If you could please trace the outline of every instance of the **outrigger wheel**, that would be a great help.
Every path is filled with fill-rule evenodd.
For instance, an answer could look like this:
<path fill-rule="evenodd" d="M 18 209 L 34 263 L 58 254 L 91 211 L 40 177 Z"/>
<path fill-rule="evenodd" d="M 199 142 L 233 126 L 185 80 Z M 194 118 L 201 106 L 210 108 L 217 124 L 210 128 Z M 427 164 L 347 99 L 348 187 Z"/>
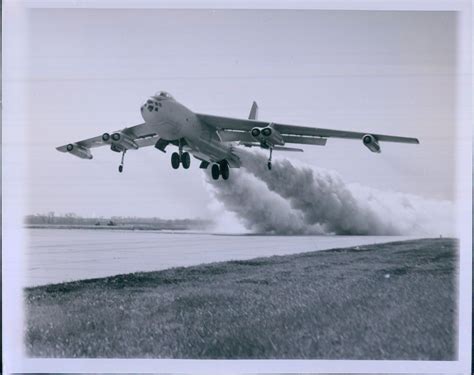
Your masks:
<path fill-rule="evenodd" d="M 126 151 L 126 149 L 124 149 L 122 153 L 121 162 L 118 168 L 119 173 L 122 173 L 123 172 L 124 160 L 125 155 Z"/>
<path fill-rule="evenodd" d="M 272 153 L 273 149 L 271 147 L 270 149 L 270 153 L 269 158 L 267 164 L 268 170 L 271 170 L 272 168 Z"/>
<path fill-rule="evenodd" d="M 181 159 L 179 153 L 175 152 L 171 155 L 171 164 L 173 169 L 178 169 Z"/>

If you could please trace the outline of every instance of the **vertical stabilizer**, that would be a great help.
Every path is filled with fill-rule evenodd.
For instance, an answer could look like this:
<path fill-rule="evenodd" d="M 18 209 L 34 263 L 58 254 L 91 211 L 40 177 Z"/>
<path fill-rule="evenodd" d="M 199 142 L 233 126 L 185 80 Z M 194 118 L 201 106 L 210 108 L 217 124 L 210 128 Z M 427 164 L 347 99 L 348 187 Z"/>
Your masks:
<path fill-rule="evenodd" d="M 251 108 L 248 119 L 253 120 L 257 120 L 258 114 L 258 106 L 256 102 L 254 101 Z"/>

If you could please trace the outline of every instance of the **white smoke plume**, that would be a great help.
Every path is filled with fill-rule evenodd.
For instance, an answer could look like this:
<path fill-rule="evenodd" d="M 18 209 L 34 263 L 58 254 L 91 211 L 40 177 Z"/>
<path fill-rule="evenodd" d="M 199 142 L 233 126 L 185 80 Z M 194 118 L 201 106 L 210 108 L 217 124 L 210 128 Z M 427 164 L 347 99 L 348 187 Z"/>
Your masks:
<path fill-rule="evenodd" d="M 429 200 L 413 195 L 378 190 L 357 184 L 346 184 L 336 172 L 304 166 L 296 166 L 286 159 L 274 161 L 271 172 L 267 169 L 265 156 L 244 151 L 239 154 L 244 168 L 231 170 L 231 178 L 227 181 L 214 181 L 207 174 L 207 180 L 212 186 L 211 191 L 226 209 L 236 214 L 246 228 L 258 233 L 291 234 L 323 234 L 380 235 L 428 235 L 451 234 L 453 226 L 452 219 L 453 208 L 451 202 Z"/>
<path fill-rule="evenodd" d="M 276 193 L 269 190 L 267 186 L 263 181 L 241 169 L 231 169 L 231 179 L 227 181 L 220 179 L 216 181 L 212 180 L 207 173 L 207 180 L 212 186 L 211 191 L 215 196 L 224 206 L 228 210 L 236 214 L 246 228 L 258 233 L 287 234 L 321 234 L 325 231 L 318 225 L 312 225 L 305 222 L 303 213 L 293 209 L 288 201 Z"/>

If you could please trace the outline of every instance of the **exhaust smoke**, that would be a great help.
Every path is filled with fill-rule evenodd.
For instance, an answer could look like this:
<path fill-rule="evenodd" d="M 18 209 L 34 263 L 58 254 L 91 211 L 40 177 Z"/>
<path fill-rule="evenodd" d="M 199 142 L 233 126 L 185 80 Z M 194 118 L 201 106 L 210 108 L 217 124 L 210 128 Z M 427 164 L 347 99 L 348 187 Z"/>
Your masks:
<path fill-rule="evenodd" d="M 264 182 L 251 174 L 247 173 L 244 169 L 232 169 L 230 180 L 224 182 L 222 179 L 214 180 L 206 173 L 207 182 L 211 185 L 211 192 L 223 205 L 225 209 L 235 214 L 245 227 L 250 230 L 257 233 L 288 234 L 323 234 L 324 230 L 318 225 L 309 225 L 305 222 L 303 213 L 293 209 L 288 201 L 277 193 L 270 191 Z"/>
<path fill-rule="evenodd" d="M 286 159 L 274 160 L 272 171 L 267 170 L 265 156 L 239 150 L 243 166 L 240 170 L 232 169 L 229 181 L 213 180 L 206 174 L 212 193 L 223 205 L 225 209 L 235 214 L 246 228 L 257 233 L 290 234 L 329 234 L 352 235 L 430 235 L 451 234 L 454 226 L 452 222 L 452 203 L 445 201 L 428 200 L 414 195 L 379 190 L 357 184 L 346 184 L 336 172 L 304 166 L 296 166 Z"/>

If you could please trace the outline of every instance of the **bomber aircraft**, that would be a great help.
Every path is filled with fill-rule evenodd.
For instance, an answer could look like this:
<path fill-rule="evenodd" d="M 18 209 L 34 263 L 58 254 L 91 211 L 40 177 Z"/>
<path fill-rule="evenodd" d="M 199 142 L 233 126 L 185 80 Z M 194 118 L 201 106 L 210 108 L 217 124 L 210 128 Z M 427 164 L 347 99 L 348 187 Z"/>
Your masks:
<path fill-rule="evenodd" d="M 380 153 L 381 149 L 379 142 L 393 142 L 419 144 L 418 139 L 365 132 L 346 131 L 300 126 L 257 120 L 258 106 L 254 101 L 247 119 L 242 119 L 195 113 L 174 99 L 169 93 L 162 91 L 150 97 L 140 108 L 144 123 L 76 142 L 57 147 L 59 151 L 71 154 L 84 159 L 92 159 L 91 148 L 109 145 L 111 150 L 122 154 L 118 171 L 123 171 L 125 153 L 129 150 L 136 150 L 143 147 L 152 146 L 164 153 L 169 145 L 178 147 L 177 152 L 171 153 L 171 166 L 177 170 L 181 164 L 184 169 L 189 169 L 191 161 L 190 154 L 200 161 L 200 168 L 206 169 L 211 165 L 212 178 L 216 180 L 221 176 L 226 181 L 229 177 L 229 168 L 240 168 L 241 161 L 236 150 L 237 145 L 248 147 L 260 147 L 269 151 L 267 166 L 270 170 L 272 166 L 272 151 L 304 151 L 301 149 L 287 146 L 287 144 L 296 144 L 324 146 L 329 138 L 359 139 L 371 152 Z"/>

